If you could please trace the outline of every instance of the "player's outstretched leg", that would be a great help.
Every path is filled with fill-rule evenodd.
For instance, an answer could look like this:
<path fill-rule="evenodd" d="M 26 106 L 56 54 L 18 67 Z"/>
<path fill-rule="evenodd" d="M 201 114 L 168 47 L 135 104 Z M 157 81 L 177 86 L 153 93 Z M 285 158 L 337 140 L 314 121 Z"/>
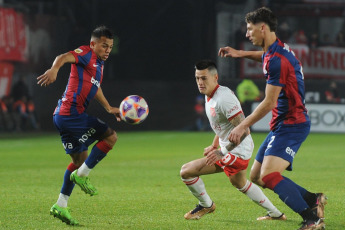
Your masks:
<path fill-rule="evenodd" d="M 321 219 L 324 219 L 324 208 L 327 203 L 327 196 L 323 193 L 314 193 L 310 192 L 304 188 L 294 182 L 288 178 L 283 176 L 283 178 L 294 185 L 298 190 L 308 205 L 312 210 L 316 216 L 317 216 Z"/>
<path fill-rule="evenodd" d="M 97 189 L 90 183 L 90 181 L 89 177 L 85 176 L 78 176 L 78 169 L 74 171 L 73 171 L 71 175 L 70 176 L 70 180 L 72 181 L 80 187 L 85 193 L 91 195 L 89 196 L 97 195 L 98 193 Z"/>
<path fill-rule="evenodd" d="M 63 222 L 64 222 L 69 225 L 79 225 L 78 221 L 73 218 L 70 213 L 68 207 L 64 208 L 61 207 L 56 204 L 55 204 L 51 207 L 50 212 L 50 214 L 59 219 Z"/>
<path fill-rule="evenodd" d="M 209 196 L 206 191 L 204 182 L 203 181 L 200 177 L 193 177 L 195 178 L 185 179 L 182 178 L 182 180 L 186 185 L 192 194 L 199 200 L 199 204 L 192 210 L 188 212 L 184 215 L 184 218 L 188 220 L 192 219 L 196 219 L 196 220 L 200 219 L 203 215 L 214 212 L 214 211 L 216 207 L 214 203 Z"/>
<path fill-rule="evenodd" d="M 273 172 L 263 177 L 262 180 L 265 184 L 265 188 L 266 187 L 272 190 L 277 194 L 278 194 L 280 199 L 294 211 L 300 214 L 303 219 L 303 222 L 300 230 L 308 230 L 325 229 L 325 224 L 322 218 L 318 217 L 317 211 L 319 208 L 319 212 L 323 211 L 324 206 L 325 202 L 324 201 L 322 207 L 318 208 L 319 207 L 318 198 L 323 198 L 315 195 L 316 199 L 317 207 L 316 211 L 311 208 L 308 203 L 302 195 L 300 191 L 301 189 L 293 182 L 287 178 L 285 178 L 278 172 Z"/>

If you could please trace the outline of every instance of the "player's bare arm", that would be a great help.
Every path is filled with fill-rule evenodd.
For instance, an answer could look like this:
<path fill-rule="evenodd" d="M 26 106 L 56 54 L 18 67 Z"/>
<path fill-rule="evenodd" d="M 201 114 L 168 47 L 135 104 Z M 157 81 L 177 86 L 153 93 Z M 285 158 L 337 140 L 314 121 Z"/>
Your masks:
<path fill-rule="evenodd" d="M 205 148 L 204 151 L 203 155 L 206 156 L 212 151 L 216 149 L 218 149 L 219 145 L 219 138 L 216 134 L 211 145 Z"/>
<path fill-rule="evenodd" d="M 75 58 L 72 53 L 67 52 L 56 57 L 53 63 L 51 68 L 46 71 L 45 73 L 38 77 L 37 78 L 38 82 L 36 83 L 41 86 L 47 86 L 55 82 L 57 77 L 57 74 L 60 68 L 66 63 L 74 63 L 76 62 Z"/>
<path fill-rule="evenodd" d="M 95 96 L 95 98 L 104 108 L 108 113 L 114 114 L 117 120 L 117 121 L 121 121 L 120 112 L 119 108 L 110 106 L 109 102 L 107 100 L 104 95 L 102 90 L 100 86 Z"/>
<path fill-rule="evenodd" d="M 243 113 L 240 113 L 229 122 L 235 127 L 237 127 L 241 122 L 245 120 L 245 117 Z M 240 139 L 240 143 L 250 134 L 250 130 L 248 127 L 244 132 Z M 236 144 L 230 141 L 230 142 L 226 147 L 226 148 L 229 152 L 233 150 L 238 144 Z"/>
<path fill-rule="evenodd" d="M 231 131 L 229 138 L 230 142 L 237 144 L 239 144 L 243 135 L 250 126 L 251 126 L 261 119 L 268 113 L 273 109 L 275 108 L 278 97 L 281 91 L 282 87 L 268 84 L 267 83 L 265 93 L 266 95 L 264 99 L 252 113 L 246 118 L 236 127 Z"/>
<path fill-rule="evenodd" d="M 249 51 L 237 50 L 231 47 L 227 46 L 228 47 L 224 47 L 220 48 L 219 53 L 218 51 L 218 56 L 224 57 L 241 58 L 245 58 L 253 60 L 258 62 L 262 62 L 262 60 L 261 58 L 264 51 Z"/>

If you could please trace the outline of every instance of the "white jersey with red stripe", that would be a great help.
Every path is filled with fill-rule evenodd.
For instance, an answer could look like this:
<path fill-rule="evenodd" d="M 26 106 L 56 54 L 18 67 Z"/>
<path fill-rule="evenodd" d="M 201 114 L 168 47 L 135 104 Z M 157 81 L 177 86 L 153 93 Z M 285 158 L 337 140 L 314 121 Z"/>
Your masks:
<path fill-rule="evenodd" d="M 224 151 L 226 146 L 230 143 L 228 139 L 230 133 L 235 127 L 230 122 L 232 118 L 243 112 L 239 101 L 232 90 L 227 87 L 218 85 L 212 93 L 211 97 L 205 96 L 205 110 L 211 126 L 213 130 L 219 138 L 219 144 L 224 153 Z M 231 154 L 235 155 L 245 160 L 250 159 L 254 148 L 254 144 L 251 135 L 248 135 L 238 146 L 231 151 Z"/>

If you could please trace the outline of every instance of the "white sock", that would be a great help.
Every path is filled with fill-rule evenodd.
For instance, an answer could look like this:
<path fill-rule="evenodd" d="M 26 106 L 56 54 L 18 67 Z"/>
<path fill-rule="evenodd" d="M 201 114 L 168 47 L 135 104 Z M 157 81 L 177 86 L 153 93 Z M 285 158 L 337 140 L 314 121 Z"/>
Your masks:
<path fill-rule="evenodd" d="M 238 190 L 242 192 L 245 194 L 256 203 L 266 209 L 271 217 L 278 217 L 282 215 L 282 214 L 271 202 L 264 194 L 260 188 L 255 184 L 247 180 L 246 185 L 242 188 Z"/>
<path fill-rule="evenodd" d="M 89 168 L 85 163 L 85 162 L 78 168 L 77 173 L 77 175 L 80 176 L 85 177 L 83 176 L 88 176 L 90 172 L 92 169 Z"/>
<path fill-rule="evenodd" d="M 182 180 L 187 186 L 192 194 L 199 200 L 199 204 L 204 207 L 211 207 L 212 203 L 212 201 L 208 194 L 207 193 L 205 187 L 205 185 L 201 178 L 197 177 L 190 179 L 183 179 L 182 177 Z"/>
<path fill-rule="evenodd" d="M 57 201 L 57 205 L 61 207 L 66 208 L 67 206 L 68 201 L 69 197 L 68 195 L 65 195 L 61 193 L 60 192 L 59 197 Z"/>

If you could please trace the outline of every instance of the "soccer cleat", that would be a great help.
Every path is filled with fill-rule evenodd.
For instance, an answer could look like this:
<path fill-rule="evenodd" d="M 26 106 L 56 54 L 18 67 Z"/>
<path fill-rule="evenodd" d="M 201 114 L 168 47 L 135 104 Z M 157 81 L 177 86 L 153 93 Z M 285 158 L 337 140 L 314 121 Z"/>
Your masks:
<path fill-rule="evenodd" d="M 322 193 L 316 193 L 317 197 L 316 202 L 312 208 L 311 208 L 313 212 L 318 218 L 323 219 L 324 219 L 324 207 L 327 203 L 327 199 L 328 199 L 326 195 Z"/>
<path fill-rule="evenodd" d="M 88 176 L 82 177 L 77 175 L 77 170 L 76 170 L 72 172 L 70 176 L 70 180 L 79 186 L 85 193 L 91 195 L 89 196 L 97 195 L 98 193 L 97 189 L 90 183 L 90 180 Z"/>
<path fill-rule="evenodd" d="M 271 217 L 268 213 L 266 216 L 260 217 L 257 218 L 258 221 L 265 220 L 283 220 L 283 221 L 287 220 L 287 218 L 285 214 L 283 213 L 278 217 Z"/>
<path fill-rule="evenodd" d="M 301 230 L 316 230 L 325 229 L 325 224 L 322 219 L 319 219 L 319 220 L 315 222 L 316 221 L 310 220 L 305 220 L 302 222 L 302 226 L 298 229 Z"/>
<path fill-rule="evenodd" d="M 64 222 L 69 225 L 79 225 L 78 221 L 77 221 L 74 219 L 72 217 L 69 211 L 69 209 L 68 207 L 64 208 L 61 207 L 56 204 L 55 204 L 51 207 L 50 212 L 50 214 L 54 216 L 54 217 L 59 219 L 63 222 Z"/>
<path fill-rule="evenodd" d="M 196 219 L 196 220 L 200 219 L 203 215 L 214 212 L 216 207 L 214 201 L 211 206 L 207 208 L 200 205 L 201 204 L 196 205 L 196 208 L 190 211 L 184 215 L 184 218 L 188 220 L 192 219 Z"/>

